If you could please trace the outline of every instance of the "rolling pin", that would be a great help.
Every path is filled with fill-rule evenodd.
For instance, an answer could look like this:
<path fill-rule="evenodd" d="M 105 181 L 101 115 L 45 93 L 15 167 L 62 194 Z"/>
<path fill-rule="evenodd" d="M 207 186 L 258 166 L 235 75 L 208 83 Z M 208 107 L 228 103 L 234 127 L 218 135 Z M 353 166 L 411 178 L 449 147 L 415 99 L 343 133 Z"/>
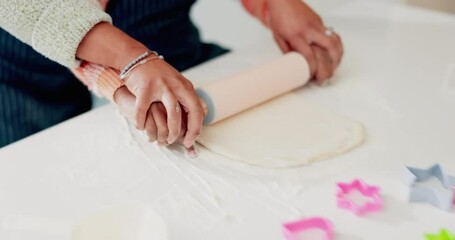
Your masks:
<path fill-rule="evenodd" d="M 309 65 L 304 57 L 298 53 L 292 52 L 279 58 L 267 63 L 229 77 L 200 86 L 196 90 L 198 95 L 206 105 L 207 109 L 207 114 L 204 120 L 205 125 L 213 124 L 267 101 L 303 86 L 309 81 L 310 75 Z"/>

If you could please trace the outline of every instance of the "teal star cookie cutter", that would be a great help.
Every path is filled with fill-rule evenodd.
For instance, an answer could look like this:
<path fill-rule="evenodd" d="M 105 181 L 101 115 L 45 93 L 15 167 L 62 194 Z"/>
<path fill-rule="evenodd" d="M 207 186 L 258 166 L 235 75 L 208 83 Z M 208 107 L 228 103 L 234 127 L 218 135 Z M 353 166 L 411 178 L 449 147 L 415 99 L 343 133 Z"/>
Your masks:
<path fill-rule="evenodd" d="M 455 177 L 453 176 L 447 175 L 439 164 L 436 164 L 427 169 L 416 168 L 410 167 L 406 167 L 405 179 L 409 185 L 410 189 L 409 201 L 414 202 L 424 203 L 428 203 L 442 210 L 449 211 L 451 210 L 455 201 Z M 434 177 L 439 181 L 443 188 L 443 190 L 439 189 L 429 186 L 424 186 L 418 183 L 428 182 L 427 181 Z"/>

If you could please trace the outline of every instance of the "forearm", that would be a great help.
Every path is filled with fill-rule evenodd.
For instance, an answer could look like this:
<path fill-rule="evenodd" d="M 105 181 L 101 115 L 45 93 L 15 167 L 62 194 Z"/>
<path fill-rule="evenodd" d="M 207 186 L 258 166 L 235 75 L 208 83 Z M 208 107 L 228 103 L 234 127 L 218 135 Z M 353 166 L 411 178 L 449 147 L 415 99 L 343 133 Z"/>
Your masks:
<path fill-rule="evenodd" d="M 262 7 L 264 4 L 265 0 L 241 0 L 242 3 L 245 9 L 246 10 L 252 15 L 256 17 L 260 17 L 262 13 L 261 12 Z"/>
<path fill-rule="evenodd" d="M 123 81 L 119 77 L 119 71 L 112 68 L 103 66 L 98 64 L 91 63 L 84 61 L 79 67 L 75 69 L 71 69 L 74 75 L 82 82 L 96 95 L 100 97 L 103 97 L 112 101 L 115 102 L 113 96 L 117 89 L 124 85 Z"/>
<path fill-rule="evenodd" d="M 123 69 L 126 65 L 138 56 L 148 50 L 145 46 L 114 26 L 108 23 L 99 23 L 86 35 L 78 47 L 76 55 L 80 59 L 90 62 L 110 67 L 119 70 Z"/>

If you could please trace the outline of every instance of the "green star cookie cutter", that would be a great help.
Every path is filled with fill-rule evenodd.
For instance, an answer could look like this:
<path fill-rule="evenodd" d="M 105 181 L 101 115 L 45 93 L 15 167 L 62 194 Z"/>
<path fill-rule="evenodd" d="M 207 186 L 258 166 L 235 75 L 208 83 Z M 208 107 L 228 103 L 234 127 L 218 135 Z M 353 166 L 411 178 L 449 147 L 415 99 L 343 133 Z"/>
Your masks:
<path fill-rule="evenodd" d="M 425 234 L 425 239 L 428 240 L 455 240 L 455 235 L 451 233 L 451 232 L 446 229 L 442 229 L 439 234 Z"/>

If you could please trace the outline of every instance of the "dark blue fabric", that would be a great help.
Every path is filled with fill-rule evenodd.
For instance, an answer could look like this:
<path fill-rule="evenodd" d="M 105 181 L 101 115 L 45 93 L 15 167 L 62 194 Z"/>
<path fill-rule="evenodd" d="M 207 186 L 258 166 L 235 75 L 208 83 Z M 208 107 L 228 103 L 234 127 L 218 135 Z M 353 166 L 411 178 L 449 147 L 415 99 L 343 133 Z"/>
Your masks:
<path fill-rule="evenodd" d="M 89 92 L 67 69 L 47 59 L 0 28 L 0 147 L 4 146 L 60 122 L 87 111 L 91 108 L 91 101 Z M 115 25 L 152 49 L 165 56 L 166 60 L 180 71 L 227 52 L 227 50 L 212 44 L 202 43 L 197 29 L 190 20 L 189 12 L 194 0 L 110 0 L 107 11 L 112 17 Z"/>

